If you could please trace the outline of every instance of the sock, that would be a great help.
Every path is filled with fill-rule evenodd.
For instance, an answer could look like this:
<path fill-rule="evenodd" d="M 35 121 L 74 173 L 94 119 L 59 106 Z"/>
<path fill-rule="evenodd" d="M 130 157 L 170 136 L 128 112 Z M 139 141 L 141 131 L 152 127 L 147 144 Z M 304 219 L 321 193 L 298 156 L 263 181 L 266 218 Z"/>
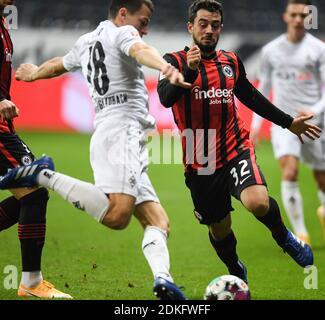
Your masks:
<path fill-rule="evenodd" d="M 167 246 L 167 235 L 165 231 L 157 227 L 153 226 L 147 226 L 144 232 L 144 237 L 142 243 L 142 249 L 154 276 L 154 278 L 161 277 L 173 283 L 173 279 L 169 273 L 170 263 L 169 254 Z"/>
<path fill-rule="evenodd" d="M 30 272 L 22 272 L 22 276 L 21 283 L 23 285 L 27 288 L 31 288 L 35 287 L 39 284 L 40 284 L 43 279 L 41 271 L 34 271 Z"/>
<path fill-rule="evenodd" d="M 282 201 L 288 217 L 292 227 L 295 234 L 300 235 L 308 235 L 308 232 L 305 226 L 303 210 L 303 203 L 299 187 L 297 182 L 282 181 L 281 185 Z"/>
<path fill-rule="evenodd" d="M 49 198 L 47 189 L 41 188 L 27 195 L 20 199 L 21 210 L 19 219 L 18 232 L 21 246 L 22 264 L 22 272 L 41 271 L 41 256 L 45 240 L 46 224 L 46 212 L 47 202 Z"/>
<path fill-rule="evenodd" d="M 109 200 L 105 193 L 92 184 L 68 176 L 46 169 L 40 172 L 38 176 L 38 183 L 42 186 L 50 189 L 56 192 L 66 200 L 79 209 L 85 211 L 97 220 L 98 222 L 102 221 L 109 207 Z"/>
<path fill-rule="evenodd" d="M 318 196 L 321 204 L 324 208 L 323 212 L 324 214 L 324 218 L 325 216 L 325 193 L 320 190 L 318 192 Z"/>
<path fill-rule="evenodd" d="M 20 202 L 15 197 L 11 196 L 0 203 L 0 232 L 3 230 L 7 229 L 14 225 L 18 222 L 20 210 Z"/>
<path fill-rule="evenodd" d="M 238 256 L 236 252 L 236 247 L 237 241 L 234 234 L 232 230 L 231 230 L 230 234 L 227 235 L 224 239 L 220 241 L 216 241 L 213 237 L 210 231 L 209 232 L 209 236 L 210 242 L 214 248 L 218 256 L 221 260 L 227 267 L 230 274 L 237 276 L 242 277 L 243 270 L 242 269 L 238 263 Z"/>
<path fill-rule="evenodd" d="M 281 216 L 279 207 L 277 203 L 273 198 L 269 197 L 269 210 L 266 215 L 265 215 L 261 217 L 256 217 L 259 221 L 263 223 L 271 232 L 273 237 L 276 241 L 280 247 L 283 247 L 285 241 L 288 233 L 288 231 L 283 222 Z"/>

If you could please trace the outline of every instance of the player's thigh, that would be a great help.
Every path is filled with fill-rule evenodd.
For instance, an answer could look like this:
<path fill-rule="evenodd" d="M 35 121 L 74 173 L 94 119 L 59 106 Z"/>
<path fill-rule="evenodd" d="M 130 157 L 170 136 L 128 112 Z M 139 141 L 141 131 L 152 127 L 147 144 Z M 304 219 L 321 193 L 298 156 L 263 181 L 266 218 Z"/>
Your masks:
<path fill-rule="evenodd" d="M 28 147 L 16 134 L 4 133 L 0 133 L 0 175 L 7 174 L 8 170 L 16 167 L 29 164 L 35 160 L 35 158 L 33 154 Z"/>
<path fill-rule="evenodd" d="M 323 130 L 323 132 L 320 139 L 313 141 L 309 140 L 305 142 L 302 146 L 302 159 L 305 164 L 306 164 L 315 171 L 315 170 L 320 171 L 325 171 L 325 133 Z"/>
<path fill-rule="evenodd" d="M 256 161 L 255 153 L 253 147 L 249 149 L 244 151 L 234 159 L 230 161 L 226 168 L 227 174 L 227 181 L 231 193 L 236 199 L 241 201 L 242 192 L 251 186 L 267 186 L 266 181 L 262 172 Z"/>
<path fill-rule="evenodd" d="M 107 194 L 117 193 L 118 194 L 126 194 L 136 198 L 138 193 L 138 184 L 140 180 L 141 171 L 140 150 L 140 137 L 139 130 L 135 123 L 127 121 L 121 122 L 108 121 L 98 127 L 91 138 L 90 149 L 90 159 L 95 181 L 95 185 Z"/>
<path fill-rule="evenodd" d="M 150 201 L 146 201 L 136 206 L 134 215 L 138 220 L 144 229 L 148 226 L 154 226 L 159 228 L 162 229 L 168 233 L 169 233 L 169 220 L 167 214 L 161 204 L 156 202 Z"/>
<path fill-rule="evenodd" d="M 233 209 L 231 203 L 231 197 L 224 168 L 217 170 L 213 175 L 199 175 L 195 172 L 187 172 L 185 182 L 190 191 L 194 207 L 194 214 L 201 224 L 210 225 L 222 221 Z"/>
<path fill-rule="evenodd" d="M 284 130 L 284 129 L 278 126 L 274 125 L 272 125 L 271 130 L 271 139 L 274 155 L 276 159 L 279 159 L 284 156 L 290 155 L 295 157 L 299 159 L 301 154 L 301 143 L 296 135 L 295 135 L 288 130 Z"/>

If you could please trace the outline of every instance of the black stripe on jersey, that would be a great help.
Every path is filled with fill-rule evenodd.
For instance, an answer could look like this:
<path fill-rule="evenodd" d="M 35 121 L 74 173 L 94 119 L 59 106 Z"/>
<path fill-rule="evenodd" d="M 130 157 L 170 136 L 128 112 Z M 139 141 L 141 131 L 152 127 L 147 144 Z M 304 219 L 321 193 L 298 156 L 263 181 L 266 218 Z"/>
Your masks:
<path fill-rule="evenodd" d="M 184 95 L 185 109 L 185 116 L 186 128 L 192 128 L 192 123 L 191 104 L 191 95 L 190 90 L 186 90 Z M 176 54 L 180 57 L 182 64 L 182 70 L 184 70 L 187 68 L 187 64 L 183 56 L 179 53 Z"/>
<path fill-rule="evenodd" d="M 208 147 L 209 149 L 208 140 L 208 135 L 210 124 L 210 107 L 209 98 L 204 98 L 203 101 L 203 119 L 204 139 L 204 156 L 207 157 L 209 152 Z M 202 80 L 202 90 L 207 92 L 209 89 L 209 84 L 206 69 L 203 63 L 202 62 L 199 66 L 201 76 Z"/>
<path fill-rule="evenodd" d="M 240 130 L 239 128 L 237 115 L 235 102 L 233 103 L 234 109 L 234 121 L 235 131 L 235 135 L 237 142 L 238 147 L 236 148 L 240 147 L 241 138 L 240 134 Z M 224 55 L 227 59 L 229 63 L 230 63 L 234 73 L 234 82 L 236 79 L 236 66 L 234 61 L 232 57 L 228 55 L 225 51 L 221 50 Z M 233 98 L 234 100 L 234 97 Z M 238 153 L 238 150 L 237 151 Z"/>
<path fill-rule="evenodd" d="M 222 98 L 222 117 L 221 121 L 220 138 L 220 161 L 221 161 L 223 165 L 227 164 L 227 147 L 226 143 L 227 139 L 227 133 L 226 128 L 227 130 L 228 111 L 228 107 L 226 103 L 225 104 Z M 226 78 L 222 70 L 221 71 L 222 65 L 216 56 L 215 60 L 216 66 L 219 76 L 220 82 L 220 86 L 221 90 L 225 89 L 227 87 Z"/>

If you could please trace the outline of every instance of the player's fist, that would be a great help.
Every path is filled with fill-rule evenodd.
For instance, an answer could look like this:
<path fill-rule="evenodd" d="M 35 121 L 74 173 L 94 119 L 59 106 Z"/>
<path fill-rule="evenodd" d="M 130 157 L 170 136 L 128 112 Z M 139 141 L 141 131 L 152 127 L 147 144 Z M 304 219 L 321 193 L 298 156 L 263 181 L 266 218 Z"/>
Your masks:
<path fill-rule="evenodd" d="M 38 69 L 38 66 L 28 63 L 24 63 L 26 64 L 21 64 L 19 67 L 16 71 L 15 76 L 16 80 L 21 81 L 29 82 L 33 81 L 32 75 L 35 70 Z"/>
<path fill-rule="evenodd" d="M 19 115 L 19 110 L 13 102 L 5 99 L 0 102 L 0 120 L 3 121 L 7 121 L 11 120 Z"/>
<path fill-rule="evenodd" d="M 201 59 L 201 52 L 198 46 L 196 45 L 195 44 L 187 53 L 187 64 L 189 68 L 193 70 L 197 70 L 199 66 Z"/>

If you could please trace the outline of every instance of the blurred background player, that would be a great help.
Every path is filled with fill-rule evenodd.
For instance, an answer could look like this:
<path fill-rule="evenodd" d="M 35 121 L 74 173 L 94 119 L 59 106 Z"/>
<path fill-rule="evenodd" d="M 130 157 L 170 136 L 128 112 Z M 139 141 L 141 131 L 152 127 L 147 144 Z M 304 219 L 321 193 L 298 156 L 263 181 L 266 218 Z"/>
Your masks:
<path fill-rule="evenodd" d="M 268 97 L 271 87 L 273 91 L 273 101 L 282 110 L 294 117 L 301 115 L 313 115 L 313 123 L 324 129 L 325 96 L 323 89 L 325 82 L 325 44 L 317 38 L 306 32 L 305 25 L 311 3 L 309 0 L 289 0 L 283 18 L 287 26 L 287 32 L 263 47 L 262 51 L 259 90 L 264 96 Z M 318 194 L 322 206 L 318 210 L 317 214 L 322 225 L 325 239 L 325 214 L 323 208 L 325 201 L 325 140 L 324 133 L 319 141 L 314 142 L 307 139 L 304 144 L 300 143 L 299 139 L 288 131 L 284 131 L 276 125 L 272 125 L 271 134 L 273 149 L 275 157 L 279 162 L 282 177 L 281 188 L 282 201 L 288 217 L 291 223 L 294 233 L 305 242 L 310 243 L 310 237 L 304 221 L 303 204 L 298 182 L 298 171 L 300 159 L 313 169 L 315 179 L 319 190 Z M 254 114 L 251 130 L 251 140 L 256 144 L 262 119 Z"/>
<path fill-rule="evenodd" d="M 48 191 L 44 188 L 20 188 L 9 191 L 14 195 L 0 202 L 0 232 L 9 228 L 18 222 L 18 234 L 21 248 L 22 274 L 21 282 L 18 291 L 18 296 L 33 296 L 41 298 L 71 298 L 71 296 L 55 289 L 53 285 L 43 279 L 41 271 L 41 264 L 42 250 L 45 242 L 46 222 L 46 211 L 48 199 Z M 26 145 L 18 136 L 15 132 L 12 119 L 18 116 L 18 109 L 15 104 L 11 101 L 10 93 L 12 64 L 13 46 L 3 14 L 5 6 L 14 4 L 14 0 L 0 0 L 0 12 L 1 16 L 0 27 L 0 58 L 1 62 L 0 77 L 1 81 L 0 86 L 0 175 L 6 174 L 8 170 L 19 166 L 28 164 L 35 160 L 35 157 Z"/>
<path fill-rule="evenodd" d="M 278 245 L 286 252 L 302 267 L 313 264 L 313 255 L 309 246 L 296 238 L 283 224 L 277 202 L 268 195 L 265 179 L 256 162 L 253 145 L 249 139 L 249 133 L 237 110 L 234 99 L 234 95 L 249 108 L 282 127 L 288 129 L 288 134 L 297 136 L 298 142 L 303 133 L 312 139 L 319 138 L 320 129 L 313 125 L 304 122 L 311 116 L 302 116 L 294 118 L 278 109 L 256 90 L 246 77 L 245 69 L 241 61 L 234 53 L 216 49 L 223 26 L 223 12 L 221 4 L 214 0 L 195 0 L 190 7 L 188 29 L 193 41 L 191 48 L 187 47 L 182 51 L 167 54 L 163 57 L 182 72 L 186 81 L 192 83 L 192 90 L 174 86 L 164 79 L 159 80 L 158 91 L 161 102 L 165 107 L 172 107 L 175 120 L 181 132 L 185 170 L 186 184 L 190 190 L 195 209 L 194 213 L 200 223 L 208 226 L 210 241 L 217 254 L 227 267 L 230 274 L 237 276 L 247 282 L 246 268 L 238 258 L 236 250 L 236 239 L 231 227 L 231 196 L 242 202 L 245 208 L 269 229 Z"/>
<path fill-rule="evenodd" d="M 145 140 L 145 132 L 154 128 L 155 122 L 148 112 L 148 95 L 141 66 L 142 65 L 158 70 L 175 85 L 190 87 L 184 80 L 182 74 L 175 68 L 166 62 L 153 47 L 149 46 L 142 40 L 142 36 L 147 34 L 149 21 L 154 8 L 151 0 L 113 0 L 109 12 L 109 20 L 100 23 L 97 29 L 80 37 L 71 51 L 65 56 L 51 59 L 39 67 L 31 64 L 24 64 L 17 70 L 16 79 L 30 81 L 55 77 L 67 72 L 81 69 L 87 81 L 96 110 L 95 131 L 91 140 L 90 151 L 91 163 L 94 175 L 95 185 L 90 184 L 50 170 L 40 170 L 46 167 L 54 169 L 50 159 L 44 158 L 32 165 L 21 177 L 28 180 L 27 185 L 35 185 L 35 177 L 39 173 L 37 184 L 55 191 L 76 207 L 87 212 L 99 222 L 112 229 L 120 230 L 127 228 L 133 213 L 145 230 L 142 245 L 143 252 L 155 277 L 153 293 L 161 299 L 185 300 L 185 296 L 175 284 L 169 270 L 170 266 L 167 240 L 169 225 L 167 214 L 161 205 L 147 174 L 148 158 Z M 13 169 L 9 175 L 15 180 L 10 182 L 13 187 L 21 185 L 15 179 Z M 4 179 L 0 184 L 4 188 L 9 188 Z"/>

